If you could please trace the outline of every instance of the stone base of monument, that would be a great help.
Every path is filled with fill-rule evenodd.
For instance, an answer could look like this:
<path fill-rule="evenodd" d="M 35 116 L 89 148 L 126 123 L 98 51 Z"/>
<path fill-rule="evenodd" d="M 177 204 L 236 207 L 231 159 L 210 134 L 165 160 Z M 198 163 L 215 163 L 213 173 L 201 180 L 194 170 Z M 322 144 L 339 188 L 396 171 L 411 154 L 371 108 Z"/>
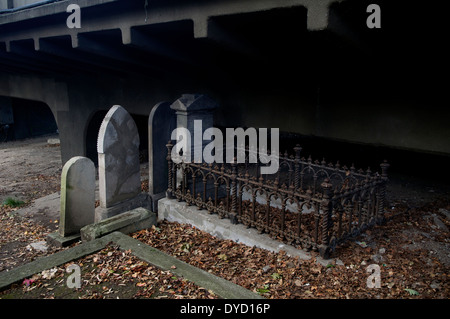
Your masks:
<path fill-rule="evenodd" d="M 119 203 L 113 206 L 109 207 L 97 207 L 95 210 L 95 222 L 99 222 L 103 220 L 108 218 L 113 217 L 121 213 L 132 210 L 136 208 L 141 207 L 145 208 L 152 211 L 152 206 L 151 204 L 152 200 L 150 196 L 145 193 L 141 193 L 135 197 Z"/>
<path fill-rule="evenodd" d="M 86 226 L 81 229 L 81 238 L 83 242 L 90 241 L 108 234 L 117 231 L 127 234 L 151 227 L 157 223 L 157 218 L 156 214 L 144 208 L 140 207 L 117 215 Z"/>
<path fill-rule="evenodd" d="M 48 234 L 46 240 L 48 244 L 53 246 L 60 247 L 66 247 L 80 240 L 82 238 L 81 237 L 80 233 L 79 233 L 72 235 L 67 236 L 63 236 L 58 232 L 54 232 L 56 233 L 52 233 Z"/>
<path fill-rule="evenodd" d="M 150 197 L 152 202 L 151 209 L 153 212 L 158 213 L 158 201 L 161 199 L 166 197 L 166 191 L 165 191 L 158 194 L 149 194 Z"/>

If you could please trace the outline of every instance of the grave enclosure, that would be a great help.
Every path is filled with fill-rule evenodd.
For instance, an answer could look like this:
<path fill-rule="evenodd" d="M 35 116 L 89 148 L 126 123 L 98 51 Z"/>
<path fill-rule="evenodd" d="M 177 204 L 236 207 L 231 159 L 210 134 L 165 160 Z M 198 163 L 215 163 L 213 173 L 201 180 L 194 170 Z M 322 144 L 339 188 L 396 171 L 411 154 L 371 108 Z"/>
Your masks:
<path fill-rule="evenodd" d="M 173 161 L 171 155 L 172 148 L 171 133 L 177 127 L 192 128 L 195 120 L 202 120 L 204 130 L 214 125 L 213 112 L 218 105 L 206 95 L 185 94 L 173 103 L 161 102 L 152 109 L 148 123 L 149 147 L 149 193 L 141 193 L 139 154 L 139 136 L 136 125 L 124 107 L 116 105 L 109 110 L 100 127 L 97 147 L 99 163 L 99 192 L 100 206 L 94 210 L 95 170 L 92 161 L 83 157 L 76 157 L 67 162 L 63 170 L 61 193 L 61 216 L 59 234 L 50 234 L 49 239 L 60 245 L 65 245 L 71 240 L 81 238 L 86 241 L 97 238 L 117 230 L 127 233 L 150 227 L 156 223 L 158 212 L 161 218 L 167 217 L 183 203 L 185 207 L 193 206 L 224 218 L 228 218 L 232 224 L 238 223 L 266 234 L 274 239 L 302 249 L 319 251 L 322 257 L 329 258 L 336 246 L 376 224 L 384 222 L 384 209 L 388 163 L 381 163 L 381 174 L 333 164 L 306 159 L 301 156 L 301 146 L 295 147 L 293 154 L 277 154 L 279 169 L 276 174 L 260 175 L 260 163 L 250 163 L 248 159 L 262 154 L 251 154 L 251 148 L 240 145 L 235 151 L 245 154 L 246 163 L 211 164 Z"/>

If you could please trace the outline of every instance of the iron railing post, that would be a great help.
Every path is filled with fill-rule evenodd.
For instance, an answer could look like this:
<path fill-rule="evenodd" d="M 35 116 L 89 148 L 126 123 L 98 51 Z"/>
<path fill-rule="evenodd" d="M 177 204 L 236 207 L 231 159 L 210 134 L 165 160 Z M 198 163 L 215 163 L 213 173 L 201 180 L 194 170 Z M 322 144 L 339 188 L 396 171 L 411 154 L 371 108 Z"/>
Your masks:
<path fill-rule="evenodd" d="M 331 198 L 332 196 L 332 185 L 327 177 L 321 185 L 323 192 L 322 207 L 323 211 L 321 223 L 322 238 L 322 242 L 319 248 L 320 255 L 325 259 L 328 259 L 331 252 L 329 244 L 330 240 L 329 229 L 331 224 L 332 204 Z"/>
<path fill-rule="evenodd" d="M 296 147 L 294 147 L 295 154 L 294 163 L 294 189 L 297 190 L 299 189 L 300 185 L 300 160 L 301 162 L 300 153 L 302 149 L 297 143 Z"/>
<path fill-rule="evenodd" d="M 386 160 L 380 165 L 380 166 L 382 170 L 381 179 L 382 179 L 382 183 L 379 188 L 378 197 L 379 195 L 378 202 L 378 211 L 380 223 L 384 223 L 386 219 L 385 218 L 385 209 L 384 211 L 385 206 L 386 194 L 386 185 L 388 181 L 388 176 L 387 171 L 390 166 Z"/>
<path fill-rule="evenodd" d="M 232 163 L 231 164 L 231 207 L 229 215 L 230 221 L 231 219 L 232 224 L 236 224 L 237 222 L 237 160 L 238 159 L 234 158 Z"/>
<path fill-rule="evenodd" d="M 173 163 L 171 155 L 173 146 L 170 140 L 166 145 L 168 152 L 168 154 L 166 158 L 168 163 L 168 187 L 166 193 L 167 198 L 172 199 L 174 198 L 173 193 L 174 192 L 173 177 L 174 172 L 173 171 Z"/>
<path fill-rule="evenodd" d="M 213 166 L 201 165 L 190 163 L 178 163 L 176 153 L 172 159 L 173 144 L 170 140 L 167 145 L 168 185 L 166 194 L 168 198 L 173 198 L 207 208 L 211 212 L 217 212 L 220 218 L 228 217 L 233 224 L 243 221 L 259 231 L 284 237 L 289 243 L 293 242 L 292 238 L 308 247 L 318 251 L 323 258 L 328 258 L 338 243 L 365 230 L 366 226 L 373 226 L 374 218 L 379 224 L 385 220 L 386 190 L 388 179 L 387 171 L 390 165 L 386 161 L 380 165 L 382 172 L 373 176 L 370 171 L 355 170 L 354 165 L 341 169 L 339 164 L 333 165 L 308 159 L 300 158 L 301 146 L 294 147 L 295 155 L 290 157 L 285 153 L 283 160 L 289 165 L 288 175 L 284 172 L 275 179 L 265 178 L 249 164 L 259 167 L 257 163 L 249 163 L 247 156 L 244 175 L 235 157 L 231 163 Z M 214 180 L 214 200 L 208 199 L 208 177 Z M 289 203 L 297 202 L 299 206 L 298 216 L 293 217 Z M 198 189 L 203 194 L 197 194 L 196 181 L 202 175 L 203 186 Z M 272 207 L 271 202 L 281 198 L 281 209 Z M 251 191 L 251 198 L 244 201 L 243 196 L 244 191 Z M 308 209 L 314 210 L 312 214 L 302 212 L 304 203 Z M 266 206 L 258 203 L 265 196 Z M 327 178 L 320 183 L 324 174 Z M 342 180 L 337 184 L 340 176 Z"/>

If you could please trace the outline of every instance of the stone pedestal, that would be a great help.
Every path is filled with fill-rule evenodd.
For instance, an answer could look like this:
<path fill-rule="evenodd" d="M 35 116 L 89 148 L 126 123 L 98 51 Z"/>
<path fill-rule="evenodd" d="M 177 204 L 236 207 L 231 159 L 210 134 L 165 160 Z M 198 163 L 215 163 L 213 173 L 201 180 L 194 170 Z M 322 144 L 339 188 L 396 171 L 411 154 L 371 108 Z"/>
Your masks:
<path fill-rule="evenodd" d="M 135 209 L 141 207 L 152 211 L 152 200 L 149 195 L 144 193 L 141 193 L 134 197 L 109 207 L 104 207 L 100 206 L 95 209 L 95 223 L 103 220 L 117 215 L 121 213 Z"/>

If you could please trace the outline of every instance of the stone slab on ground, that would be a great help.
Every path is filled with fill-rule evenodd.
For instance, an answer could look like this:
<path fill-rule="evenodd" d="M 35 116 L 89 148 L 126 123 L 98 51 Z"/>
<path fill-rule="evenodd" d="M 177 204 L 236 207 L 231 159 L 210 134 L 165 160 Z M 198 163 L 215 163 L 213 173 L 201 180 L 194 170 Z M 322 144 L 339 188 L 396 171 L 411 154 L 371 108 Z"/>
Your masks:
<path fill-rule="evenodd" d="M 37 251 L 46 252 L 48 249 L 47 242 L 45 241 L 38 241 L 40 242 L 35 242 L 28 245 L 27 248 L 28 249 L 32 249 Z"/>
<path fill-rule="evenodd" d="M 108 243 L 112 242 L 118 244 L 121 250 L 130 250 L 137 257 L 165 271 L 170 271 L 176 275 L 184 278 L 193 282 L 199 286 L 211 290 L 220 297 L 228 299 L 263 299 L 259 295 L 231 282 L 181 261 L 139 241 L 119 232 L 114 232 L 103 237 L 78 245 L 74 247 L 48 256 L 42 257 L 32 262 L 13 269 L 9 271 L 4 271 L 0 273 L 0 290 L 7 288 L 12 284 L 20 281 L 35 274 L 78 259 L 96 252 L 104 248 Z"/>
<path fill-rule="evenodd" d="M 147 228 L 149 228 L 156 224 L 156 214 L 144 208 L 140 207 L 135 209 L 134 209 L 109 218 L 103 220 L 86 226 L 81 229 L 81 235 L 82 241 L 90 241 L 116 231 L 119 231 L 126 234 Z"/>
<path fill-rule="evenodd" d="M 60 139 L 58 138 L 50 138 L 47 140 L 47 144 L 50 145 L 60 145 Z"/>
<path fill-rule="evenodd" d="M 439 211 L 439 213 L 443 214 L 447 220 L 450 220 L 450 211 L 447 210 L 443 208 L 441 208 L 437 211 Z"/>
<path fill-rule="evenodd" d="M 33 201 L 29 206 L 16 210 L 14 213 L 20 216 L 25 217 L 30 217 L 34 221 L 42 221 L 45 225 L 50 220 L 54 221 L 59 219 L 60 215 L 60 191 L 52 194 L 39 198 Z"/>
<path fill-rule="evenodd" d="M 436 226 L 446 232 L 450 231 L 449 230 L 447 226 L 445 224 L 437 215 L 438 214 L 432 214 L 433 220 Z"/>

